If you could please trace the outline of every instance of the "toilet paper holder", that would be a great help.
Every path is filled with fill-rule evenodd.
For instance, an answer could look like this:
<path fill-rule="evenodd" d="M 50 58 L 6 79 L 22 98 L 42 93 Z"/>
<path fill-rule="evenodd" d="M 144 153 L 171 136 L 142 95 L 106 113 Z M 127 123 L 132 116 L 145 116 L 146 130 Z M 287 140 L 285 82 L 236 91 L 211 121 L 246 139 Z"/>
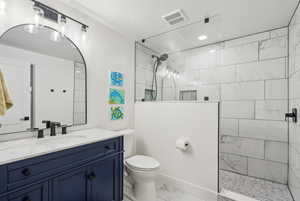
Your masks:
<path fill-rule="evenodd" d="M 188 151 L 186 150 L 190 149 L 191 146 L 189 138 L 185 137 L 181 137 L 177 139 L 176 142 L 176 149 L 183 151 Z"/>

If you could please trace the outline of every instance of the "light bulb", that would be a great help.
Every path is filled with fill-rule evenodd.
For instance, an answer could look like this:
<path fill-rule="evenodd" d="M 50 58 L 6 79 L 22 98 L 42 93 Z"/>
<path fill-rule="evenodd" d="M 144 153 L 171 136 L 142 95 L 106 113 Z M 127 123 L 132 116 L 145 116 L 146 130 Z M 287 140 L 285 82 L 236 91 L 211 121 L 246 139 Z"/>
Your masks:
<path fill-rule="evenodd" d="M 53 31 L 50 38 L 53 42 L 57 42 L 61 41 L 61 36 L 59 32 L 55 31 Z"/>
<path fill-rule="evenodd" d="M 31 34 L 35 34 L 38 33 L 38 28 L 33 24 L 28 24 L 30 25 L 26 25 L 24 28 L 24 32 L 25 31 Z"/>
<path fill-rule="evenodd" d="M 67 20 L 65 16 L 61 15 L 60 20 L 60 31 L 63 36 L 66 34 L 66 26 Z"/>
<path fill-rule="evenodd" d="M 85 41 L 86 41 L 86 32 L 83 32 L 82 35 L 82 40 Z"/>
<path fill-rule="evenodd" d="M 6 1 L 4 0 L 0 0 L 0 15 L 4 15 L 6 12 Z"/>
<path fill-rule="evenodd" d="M 82 40 L 85 41 L 87 37 L 86 35 L 88 27 L 86 25 L 82 25 L 81 29 L 82 31 Z"/>
<path fill-rule="evenodd" d="M 42 20 L 44 17 L 44 11 L 40 8 L 36 6 L 33 7 L 34 13 L 34 24 L 38 27 L 42 26 Z"/>

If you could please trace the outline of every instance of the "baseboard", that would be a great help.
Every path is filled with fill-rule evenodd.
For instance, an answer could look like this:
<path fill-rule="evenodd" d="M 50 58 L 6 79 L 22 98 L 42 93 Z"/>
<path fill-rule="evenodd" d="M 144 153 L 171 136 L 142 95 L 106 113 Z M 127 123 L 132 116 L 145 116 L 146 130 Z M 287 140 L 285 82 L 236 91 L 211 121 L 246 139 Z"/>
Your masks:
<path fill-rule="evenodd" d="M 209 189 L 204 188 L 188 182 L 183 180 L 178 179 L 167 175 L 160 174 L 157 178 L 156 180 L 158 187 L 163 185 L 170 186 L 174 187 L 179 189 L 185 193 L 193 195 L 196 197 L 200 197 L 198 198 L 201 199 L 208 201 L 216 201 L 218 196 L 218 193 L 213 191 Z"/>

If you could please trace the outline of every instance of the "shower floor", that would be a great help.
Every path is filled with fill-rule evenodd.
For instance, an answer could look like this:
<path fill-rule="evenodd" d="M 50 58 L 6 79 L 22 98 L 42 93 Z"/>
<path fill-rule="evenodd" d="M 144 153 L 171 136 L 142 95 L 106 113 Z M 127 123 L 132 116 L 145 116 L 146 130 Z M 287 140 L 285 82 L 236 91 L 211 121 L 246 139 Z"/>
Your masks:
<path fill-rule="evenodd" d="M 293 201 L 293 200 L 288 189 L 286 185 L 279 184 L 263 180 L 237 174 L 230 172 L 224 171 L 220 171 L 220 185 L 221 189 L 225 189 L 242 194 L 247 196 L 252 197 L 261 201 Z"/>

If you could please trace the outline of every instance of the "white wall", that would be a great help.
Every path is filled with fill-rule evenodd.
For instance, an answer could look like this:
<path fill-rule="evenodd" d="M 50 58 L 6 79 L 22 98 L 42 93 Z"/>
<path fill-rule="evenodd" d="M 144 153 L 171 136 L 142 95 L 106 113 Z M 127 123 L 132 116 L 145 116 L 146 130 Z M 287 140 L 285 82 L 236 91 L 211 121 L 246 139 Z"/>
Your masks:
<path fill-rule="evenodd" d="M 114 31 L 84 15 L 81 14 L 55 1 L 45 0 L 43 2 L 52 7 L 88 24 L 90 27 L 87 34 L 87 41 L 81 41 L 81 28 L 78 24 L 68 21 L 68 30 L 66 34 L 79 47 L 83 54 L 87 64 L 88 88 L 88 126 L 98 126 L 111 129 L 119 129 L 133 126 L 132 118 L 133 112 L 133 97 L 134 89 L 133 85 L 134 65 L 134 42 L 130 41 Z M 125 75 L 126 104 L 125 107 L 125 120 L 114 122 L 110 121 L 108 99 L 108 90 L 109 86 L 108 79 L 108 70 L 122 71 Z M 31 1 L 12 0 L 8 1 L 7 14 L 0 17 L 0 35 L 8 29 L 16 25 L 33 22 L 33 12 L 31 8 Z M 45 21 L 44 23 L 47 25 L 58 29 L 57 25 L 51 22 Z"/>
<path fill-rule="evenodd" d="M 300 102 L 300 62 L 299 64 L 300 52 L 299 46 L 300 37 L 299 33 L 300 29 L 300 9 L 298 8 L 293 18 L 289 27 L 289 70 L 288 74 L 289 78 L 289 101 L 290 99 L 289 108 L 289 112 L 291 112 L 293 107 L 298 109 L 298 116 L 299 118 Z M 300 129 L 300 125 L 299 121 L 295 124 L 290 119 L 289 128 L 289 186 L 292 193 L 294 197 L 295 201 L 300 201 L 300 143 L 299 139 Z"/>
<path fill-rule="evenodd" d="M 187 182 L 199 187 L 211 190 L 217 193 L 218 169 L 218 103 L 162 103 L 149 102 L 145 103 L 135 103 L 135 131 L 137 142 L 137 153 L 151 156 L 158 160 L 161 164 L 160 173 L 163 175 Z M 184 152 L 176 150 L 175 145 L 177 139 L 182 136 L 189 137 L 191 144 L 191 150 Z"/>

